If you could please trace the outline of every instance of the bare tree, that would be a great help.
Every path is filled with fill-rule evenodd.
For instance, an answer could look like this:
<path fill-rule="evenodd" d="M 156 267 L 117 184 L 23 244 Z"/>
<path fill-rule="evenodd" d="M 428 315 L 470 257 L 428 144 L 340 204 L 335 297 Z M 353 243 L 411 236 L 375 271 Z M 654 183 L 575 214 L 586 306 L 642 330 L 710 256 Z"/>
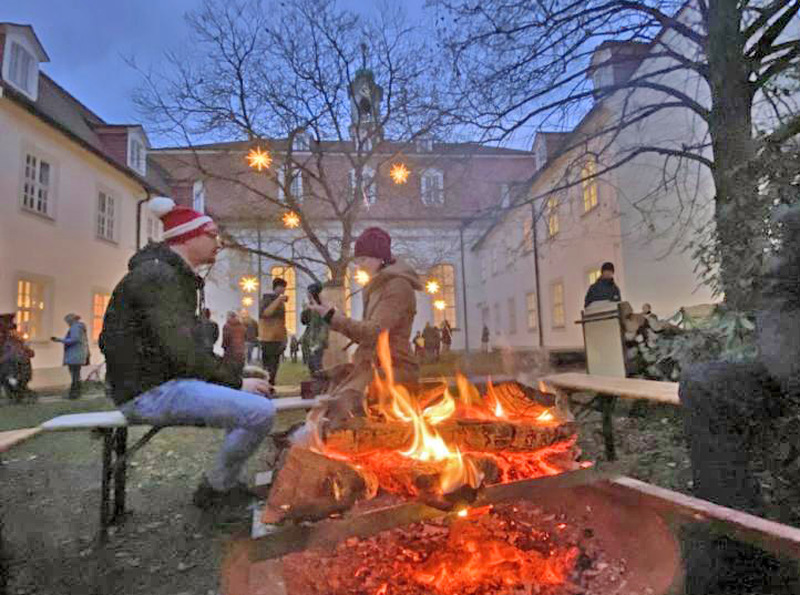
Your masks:
<path fill-rule="evenodd" d="M 768 229 L 768 212 L 775 195 L 763 192 L 765 175 L 783 160 L 788 143 L 800 133 L 800 111 L 794 97 L 786 93 L 786 78 L 800 66 L 800 0 L 581 0 L 434 0 L 440 11 L 440 36 L 450 52 L 464 106 L 463 124 L 478 129 L 487 140 L 505 139 L 535 125 L 571 129 L 582 116 L 604 101 L 615 100 L 621 108 L 588 136 L 574 137 L 564 151 L 583 149 L 597 154 L 599 165 L 590 177 L 599 177 L 643 155 L 660 155 L 666 172 L 687 163 L 710 171 L 715 187 L 713 231 L 696 255 L 731 305 L 744 310 L 755 305 Z M 678 110 L 688 111 L 697 125 L 695 137 L 622 145 L 615 140 L 647 119 L 673 114 Z M 603 66 L 613 66 L 625 75 L 588 81 Z M 586 176 L 579 175 L 565 182 L 564 187 L 585 182 Z M 650 67 L 638 68 L 644 59 Z"/>
<path fill-rule="evenodd" d="M 136 102 L 154 131 L 176 138 L 179 144 L 191 149 L 179 164 L 172 163 L 173 173 L 185 168 L 187 177 L 199 175 L 222 194 L 236 194 L 237 205 L 225 228 L 231 245 L 296 267 L 315 279 L 325 269 L 334 284 L 343 284 L 352 250 L 356 224 L 374 199 L 375 175 L 407 144 L 418 138 L 446 134 L 449 116 L 439 107 L 448 70 L 437 68 L 437 53 L 423 33 L 407 24 L 401 12 L 387 5 L 374 20 L 338 8 L 334 0 L 303 0 L 267 4 L 258 0 L 206 0 L 200 9 L 186 16 L 194 37 L 187 51 L 168 53 L 159 70 L 144 72 L 144 83 L 136 95 Z M 200 143 L 235 139 L 250 141 L 249 146 L 269 153 L 274 162 L 260 173 L 247 167 L 240 143 L 221 143 L 211 152 Z M 270 234 L 271 245 L 258 247 L 254 241 L 255 227 L 280 228 L 283 216 L 295 213 L 299 227 L 289 234 Z"/>

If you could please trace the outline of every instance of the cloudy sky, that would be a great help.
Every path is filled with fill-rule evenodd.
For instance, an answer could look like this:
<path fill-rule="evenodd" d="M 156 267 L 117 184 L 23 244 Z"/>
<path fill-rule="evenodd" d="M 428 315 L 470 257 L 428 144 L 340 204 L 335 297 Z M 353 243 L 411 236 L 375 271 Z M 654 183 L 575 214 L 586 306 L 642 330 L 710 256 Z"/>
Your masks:
<path fill-rule="evenodd" d="M 141 67 L 156 63 L 165 50 L 179 46 L 188 34 L 183 14 L 201 4 L 201 0 L 0 0 L 0 21 L 32 25 L 52 61 L 43 67 L 45 72 L 105 120 L 112 123 L 136 122 L 138 118 L 131 100 L 131 92 L 138 85 L 139 75 L 125 63 L 125 57 L 133 56 Z M 371 0 L 342 0 L 344 6 L 365 13 L 378 9 Z M 424 0 L 402 0 L 411 19 L 421 14 Z"/>

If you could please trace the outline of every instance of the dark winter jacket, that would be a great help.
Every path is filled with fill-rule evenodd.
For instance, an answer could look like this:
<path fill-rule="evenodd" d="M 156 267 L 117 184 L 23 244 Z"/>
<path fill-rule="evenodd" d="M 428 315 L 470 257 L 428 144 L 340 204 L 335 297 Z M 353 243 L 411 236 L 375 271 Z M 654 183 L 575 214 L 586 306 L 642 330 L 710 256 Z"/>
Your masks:
<path fill-rule="evenodd" d="M 164 244 L 150 244 L 132 257 L 129 263 L 129 271 L 115 288 L 105 316 L 99 345 L 106 358 L 107 374 L 111 397 L 118 406 L 148 390 L 172 379 L 187 378 L 199 379 L 236 388 L 241 386 L 241 375 L 231 366 L 224 363 L 204 346 L 197 301 L 203 290 L 203 282 L 180 256 Z"/>
<path fill-rule="evenodd" d="M 325 349 L 328 345 L 329 333 L 329 325 L 319 313 L 306 309 L 301 313 L 301 321 L 306 327 L 300 341 L 304 349 L 309 353 L 314 353 Z"/>
<path fill-rule="evenodd" d="M 621 296 L 620 291 L 613 279 L 607 279 L 601 278 L 591 285 L 586 294 L 585 298 L 584 307 L 586 307 L 593 302 L 605 300 L 617 302 L 621 301 Z"/>

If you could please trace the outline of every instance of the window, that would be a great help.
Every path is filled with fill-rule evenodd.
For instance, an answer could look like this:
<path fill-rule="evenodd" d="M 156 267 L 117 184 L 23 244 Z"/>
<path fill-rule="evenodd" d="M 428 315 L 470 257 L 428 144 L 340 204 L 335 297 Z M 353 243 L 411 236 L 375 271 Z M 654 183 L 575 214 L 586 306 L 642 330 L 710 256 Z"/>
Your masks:
<path fill-rule="evenodd" d="M 116 219 L 115 198 L 107 193 L 100 191 L 98 195 L 97 226 L 97 237 L 114 242 L 116 239 L 115 229 Z"/>
<path fill-rule="evenodd" d="M 529 330 L 534 330 L 538 327 L 537 312 L 537 304 L 536 295 L 534 292 L 526 293 L 527 325 Z"/>
<path fill-rule="evenodd" d="M 501 334 L 501 316 L 500 307 L 499 303 L 495 303 L 493 307 L 494 311 L 494 316 L 495 334 Z"/>
<path fill-rule="evenodd" d="M 442 171 L 435 169 L 428 169 L 423 172 L 421 178 L 421 198 L 423 203 L 427 206 L 439 206 L 444 204 L 444 194 L 443 175 Z"/>
<path fill-rule="evenodd" d="M 22 195 L 22 204 L 25 209 L 41 214 L 50 216 L 52 209 L 52 173 L 50 163 L 32 154 L 26 154 Z"/>
<path fill-rule="evenodd" d="M 278 172 L 279 184 L 279 200 L 284 201 L 286 196 L 284 191 L 288 191 L 290 197 L 297 202 L 302 202 L 303 198 L 303 179 L 302 172 L 291 167 L 287 164 Z"/>
<path fill-rule="evenodd" d="M 590 286 L 596 282 L 600 278 L 601 274 L 600 268 L 596 268 L 591 270 L 587 272 L 588 285 Z"/>
<path fill-rule="evenodd" d="M 509 184 L 501 184 L 500 189 L 500 205 L 502 208 L 506 208 L 510 206 L 511 202 L 511 192 Z"/>
<path fill-rule="evenodd" d="M 277 278 L 283 278 L 287 283 L 285 294 L 288 299 L 285 306 L 286 310 L 286 328 L 288 334 L 297 334 L 296 297 L 296 278 L 295 271 L 292 267 L 278 266 L 274 266 L 271 270 L 271 277 L 273 280 Z"/>
<path fill-rule="evenodd" d="M 20 334 L 25 340 L 38 341 L 46 340 L 44 328 L 45 294 L 46 288 L 45 283 L 26 278 L 19 278 L 17 284 L 17 307 L 16 320 Z"/>
<path fill-rule="evenodd" d="M 146 173 L 146 158 L 145 147 L 139 139 L 134 137 L 130 137 L 129 144 L 129 166 L 144 176 Z"/>
<path fill-rule="evenodd" d="M 565 324 L 564 287 L 562 280 L 553 284 L 552 289 L 552 296 L 553 300 L 552 305 L 552 324 L 553 328 L 563 328 Z"/>
<path fill-rule="evenodd" d="M 91 333 L 92 341 L 96 343 L 99 339 L 102 330 L 104 317 L 111 296 L 107 293 L 95 292 L 92 299 L 92 320 Z"/>
<path fill-rule="evenodd" d="M 162 225 L 161 220 L 154 216 L 155 215 L 148 214 L 147 219 L 146 229 L 147 237 L 148 242 L 155 242 L 160 241 L 162 234 Z"/>
<path fill-rule="evenodd" d="M 418 138 L 415 142 L 417 152 L 432 152 L 433 148 L 433 140 L 429 138 Z"/>
<path fill-rule="evenodd" d="M 446 319 L 452 328 L 457 325 L 456 308 L 455 271 L 454 266 L 450 264 L 440 264 L 431 268 L 429 272 L 430 278 L 438 281 L 440 286 L 439 292 L 433 296 L 434 300 L 444 300 L 445 304 L 444 310 L 439 310 L 434 307 L 434 324 L 440 326 Z"/>
<path fill-rule="evenodd" d="M 34 62 L 34 57 L 29 53 L 18 43 L 12 42 L 11 46 L 9 76 L 11 82 L 22 91 L 30 96 L 34 94 L 33 84 L 35 80 Z"/>
<path fill-rule="evenodd" d="M 362 186 L 361 193 L 365 206 L 371 206 L 375 204 L 377 199 L 377 183 L 375 177 L 375 171 L 371 167 L 365 166 L 362 169 Z M 356 173 L 354 169 L 350 169 L 350 184 L 351 192 L 354 192 L 356 188 Z"/>
<path fill-rule="evenodd" d="M 201 180 L 196 180 L 193 185 L 193 209 L 198 212 L 205 213 L 205 199 L 206 195 L 204 182 Z"/>
<path fill-rule="evenodd" d="M 292 151 L 310 151 L 310 139 L 308 134 L 304 132 L 298 132 L 294 137 L 292 143 Z"/>
<path fill-rule="evenodd" d="M 509 317 L 508 322 L 509 334 L 511 335 L 516 334 L 517 330 L 517 326 L 516 305 L 514 297 L 510 297 L 507 302 L 508 304 L 508 315 Z"/>
<path fill-rule="evenodd" d="M 531 252 L 534 248 L 533 225 L 533 217 L 526 217 L 523 221 L 523 248 L 525 253 Z"/>
<path fill-rule="evenodd" d="M 556 197 L 549 197 L 547 203 L 547 211 L 548 237 L 551 238 L 558 234 L 559 230 L 558 205 L 558 201 Z"/>
<path fill-rule="evenodd" d="M 585 162 L 581 170 L 582 188 L 584 213 L 587 213 L 598 206 L 598 197 L 597 178 L 591 177 L 596 174 L 596 164 L 593 157 Z"/>

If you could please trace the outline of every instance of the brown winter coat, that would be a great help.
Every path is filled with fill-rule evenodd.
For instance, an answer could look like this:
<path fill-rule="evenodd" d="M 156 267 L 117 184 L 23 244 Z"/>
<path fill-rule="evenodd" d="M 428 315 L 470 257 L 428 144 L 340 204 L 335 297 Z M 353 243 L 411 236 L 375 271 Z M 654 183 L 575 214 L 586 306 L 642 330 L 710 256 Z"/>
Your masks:
<path fill-rule="evenodd" d="M 278 300 L 278 294 L 265 294 L 262 298 L 262 308 L 259 319 L 258 328 L 259 326 L 258 339 L 263 342 L 285 342 L 287 338 L 286 322 L 285 321 L 286 311 L 285 304 Z"/>
<path fill-rule="evenodd" d="M 223 360 L 231 362 L 243 364 L 245 360 L 245 340 L 246 328 L 245 324 L 238 319 L 228 319 L 223 329 L 222 347 L 224 351 Z"/>
<path fill-rule="evenodd" d="M 411 266 L 401 261 L 396 261 L 376 274 L 363 290 L 364 310 L 363 320 L 357 321 L 338 314 L 331 320 L 331 329 L 344 335 L 358 345 L 352 364 L 348 365 L 346 375 L 336 374 L 332 379 L 334 385 L 329 387 L 331 396 L 339 398 L 347 393 L 362 395 L 373 378 L 373 362 L 377 362 L 376 347 L 378 337 L 383 329 L 388 331 L 391 354 L 396 382 L 413 383 L 418 381 L 419 369 L 417 362 L 410 352 L 411 331 L 416 311 L 415 291 L 422 290 L 422 284 L 418 276 Z"/>

